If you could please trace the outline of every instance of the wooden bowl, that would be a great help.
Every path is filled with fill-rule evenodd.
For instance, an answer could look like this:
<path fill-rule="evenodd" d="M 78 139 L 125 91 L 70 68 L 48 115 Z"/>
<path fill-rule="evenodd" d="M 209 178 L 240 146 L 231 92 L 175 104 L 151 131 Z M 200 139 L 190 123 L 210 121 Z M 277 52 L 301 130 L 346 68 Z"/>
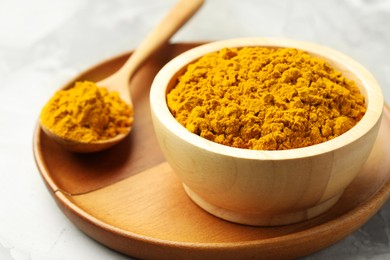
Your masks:
<path fill-rule="evenodd" d="M 199 46 L 188 51 L 173 59 L 160 70 L 153 82 L 150 95 L 151 110 L 154 128 L 161 148 L 167 161 L 183 183 L 186 193 L 197 205 L 210 213 L 223 219 L 237 223 L 260 226 L 284 225 L 299 222 L 315 217 L 329 209 L 339 200 L 344 190 L 354 179 L 370 153 L 378 133 L 384 104 L 381 90 L 373 76 L 363 67 L 355 61 L 341 53 L 326 47 L 311 43 L 285 39 L 253 38 L 243 38 L 215 42 Z M 367 112 L 357 125 L 339 137 L 323 143 L 303 148 L 277 151 L 263 151 L 234 148 L 212 142 L 190 132 L 177 122 L 168 109 L 166 102 L 166 93 L 177 83 L 177 77 L 181 75 L 189 64 L 206 54 L 227 47 L 242 47 L 245 46 L 282 47 L 297 48 L 328 61 L 335 69 L 342 72 L 344 76 L 355 81 L 366 99 Z"/>

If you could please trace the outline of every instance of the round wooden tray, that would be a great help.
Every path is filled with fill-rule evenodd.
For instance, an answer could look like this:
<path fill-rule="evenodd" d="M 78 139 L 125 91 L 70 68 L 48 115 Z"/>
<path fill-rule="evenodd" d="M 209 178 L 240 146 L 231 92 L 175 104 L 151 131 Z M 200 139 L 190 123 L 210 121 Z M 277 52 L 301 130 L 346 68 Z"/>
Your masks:
<path fill-rule="evenodd" d="M 357 178 L 347 189 L 338 203 L 327 212 L 311 220 L 291 225 L 275 227 L 255 227 L 236 224 L 222 220 L 207 213 L 195 205 L 186 195 L 180 182 L 164 159 L 154 134 L 150 116 L 149 103 L 149 88 L 155 74 L 169 60 L 180 53 L 199 44 L 168 44 L 146 64 L 140 70 L 132 81 L 132 87 L 135 110 L 135 123 L 131 135 L 117 146 L 103 152 L 92 154 L 77 154 L 66 151 L 48 138 L 37 125 L 33 143 L 36 163 L 47 186 L 57 203 L 67 217 L 84 232 L 101 243 L 115 250 L 137 258 L 191 259 L 236 258 L 279 259 L 300 257 L 312 253 L 328 246 L 343 238 L 361 226 L 380 209 L 390 195 L 390 146 L 388 142 L 390 135 L 390 113 L 388 107 L 384 111 L 381 128 L 374 149 Z M 104 62 L 85 72 L 79 79 L 87 79 L 97 81 L 111 73 L 121 66 L 129 54 L 125 54 Z"/>

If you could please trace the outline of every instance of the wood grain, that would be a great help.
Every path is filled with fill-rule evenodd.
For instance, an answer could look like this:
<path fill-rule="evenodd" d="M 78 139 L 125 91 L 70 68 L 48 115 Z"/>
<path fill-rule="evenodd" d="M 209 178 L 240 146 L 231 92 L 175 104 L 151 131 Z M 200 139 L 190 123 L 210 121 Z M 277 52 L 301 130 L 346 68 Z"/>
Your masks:
<path fill-rule="evenodd" d="M 193 203 L 185 193 L 181 183 L 165 161 L 158 147 L 156 138 L 152 129 L 148 99 L 148 91 L 152 78 L 161 66 L 177 54 L 195 45 L 191 44 L 174 44 L 167 46 L 139 71 L 134 80 L 140 87 L 133 92 L 137 114 L 137 119 L 132 134 L 125 142 L 106 151 L 94 154 L 84 155 L 69 153 L 47 138 L 41 129 L 37 126 L 33 144 L 36 162 L 44 181 L 59 206 L 70 220 L 84 232 L 99 242 L 113 249 L 134 257 L 145 259 L 209 259 L 213 258 L 234 259 L 240 258 L 273 259 L 291 259 L 306 255 L 328 246 L 346 236 L 358 228 L 377 212 L 390 195 L 390 165 L 387 160 L 390 156 L 390 146 L 388 142 L 390 133 L 390 111 L 385 109 L 379 134 L 371 155 L 356 179 L 350 184 L 337 204 L 324 214 L 310 220 L 291 225 L 275 227 L 256 227 L 236 224 L 222 220 L 206 212 Z M 84 74 L 86 78 L 98 79 L 108 73 L 126 59 L 126 54 L 101 64 Z"/>

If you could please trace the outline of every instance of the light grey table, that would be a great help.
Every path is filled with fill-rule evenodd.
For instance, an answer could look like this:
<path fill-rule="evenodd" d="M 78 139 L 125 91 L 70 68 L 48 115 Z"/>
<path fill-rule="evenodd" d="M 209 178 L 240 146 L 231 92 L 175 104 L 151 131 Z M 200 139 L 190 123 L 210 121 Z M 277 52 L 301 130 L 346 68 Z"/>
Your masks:
<path fill-rule="evenodd" d="M 47 0 L 0 0 L 0 259 L 34 260 L 79 259 L 129 259 L 99 244 L 82 233 L 63 215 L 46 189 L 35 165 L 32 152 L 32 135 L 41 107 L 59 86 L 83 70 L 108 57 L 133 49 L 174 3 L 174 0 L 157 1 L 149 0 L 69 0 L 65 1 Z M 257 36 L 286 37 L 324 44 L 345 53 L 358 61 L 371 71 L 382 86 L 386 102 L 390 103 L 390 0 L 348 0 L 338 1 L 290 0 L 276 1 L 234 0 L 207 0 L 202 10 L 173 38 L 173 42 L 215 40 L 238 37 Z M 390 200 L 366 225 L 351 235 L 332 246 L 304 259 L 390 259 Z"/>

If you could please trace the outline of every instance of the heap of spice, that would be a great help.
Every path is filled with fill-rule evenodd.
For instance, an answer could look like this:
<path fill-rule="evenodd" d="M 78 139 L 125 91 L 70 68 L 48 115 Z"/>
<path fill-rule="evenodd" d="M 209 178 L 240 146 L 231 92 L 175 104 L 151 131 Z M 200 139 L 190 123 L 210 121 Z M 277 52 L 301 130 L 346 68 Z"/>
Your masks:
<path fill-rule="evenodd" d="M 290 48 L 278 48 L 247 47 L 243 48 L 226 48 L 214 53 L 207 54 L 188 66 L 186 72 L 179 77 L 177 85 L 171 89 L 167 96 L 168 107 L 175 118 L 179 122 L 191 132 L 217 143 L 234 147 L 259 150 L 283 150 L 310 146 L 330 140 L 344 133 L 353 127 L 362 118 L 366 111 L 364 98 L 354 82 L 347 79 L 323 60 L 312 56 L 301 50 Z"/>
<path fill-rule="evenodd" d="M 85 81 L 83 82 L 76 82 L 74 87 L 66 90 L 57 91 L 55 94 L 43 108 L 40 117 L 40 122 L 47 128 L 56 134 L 66 139 L 82 142 L 91 142 L 109 139 L 126 132 L 131 125 L 133 112 L 130 106 L 121 99 L 117 92 L 109 92 L 106 88 L 97 86 L 94 82 Z"/>

